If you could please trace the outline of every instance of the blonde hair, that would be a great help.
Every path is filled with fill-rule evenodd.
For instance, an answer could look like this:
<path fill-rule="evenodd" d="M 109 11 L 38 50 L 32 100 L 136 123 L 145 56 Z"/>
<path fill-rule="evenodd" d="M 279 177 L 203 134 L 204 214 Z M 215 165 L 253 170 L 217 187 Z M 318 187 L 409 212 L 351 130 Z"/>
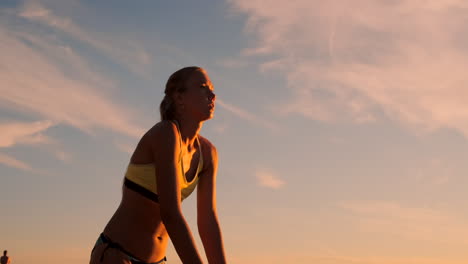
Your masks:
<path fill-rule="evenodd" d="M 174 101 L 173 96 L 176 92 L 183 93 L 186 89 L 186 84 L 187 80 L 191 77 L 193 73 L 197 71 L 202 72 L 206 72 L 203 68 L 196 66 L 189 66 L 191 67 L 186 67 L 179 70 L 173 73 L 169 78 L 166 84 L 165 91 L 164 90 L 165 96 L 160 105 L 160 112 L 161 120 L 174 120 L 176 117 L 176 106 Z"/>

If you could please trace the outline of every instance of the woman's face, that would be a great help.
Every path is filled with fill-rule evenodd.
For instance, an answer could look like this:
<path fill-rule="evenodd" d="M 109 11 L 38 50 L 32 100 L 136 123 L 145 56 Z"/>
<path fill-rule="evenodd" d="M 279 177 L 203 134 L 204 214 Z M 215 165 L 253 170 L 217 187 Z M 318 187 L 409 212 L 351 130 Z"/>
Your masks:
<path fill-rule="evenodd" d="M 195 71 L 190 77 L 187 81 L 186 85 L 186 89 L 183 93 L 179 94 L 180 98 L 180 103 L 183 107 L 181 113 L 186 116 L 189 116 L 200 121 L 204 121 L 212 118 L 214 113 L 215 103 L 215 94 L 213 93 L 214 89 L 212 84 L 208 76 L 205 72 L 199 71 Z"/>

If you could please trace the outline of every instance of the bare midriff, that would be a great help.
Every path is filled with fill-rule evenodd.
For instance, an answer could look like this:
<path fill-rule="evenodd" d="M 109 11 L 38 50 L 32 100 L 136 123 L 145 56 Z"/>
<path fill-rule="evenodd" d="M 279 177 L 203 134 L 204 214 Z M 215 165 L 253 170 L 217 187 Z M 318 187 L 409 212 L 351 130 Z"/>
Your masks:
<path fill-rule="evenodd" d="M 140 260 L 149 263 L 158 261 L 164 258 L 166 253 L 166 249 L 169 239 L 167 231 L 161 219 L 159 204 L 123 186 L 123 194 L 121 203 L 113 216 L 103 231 L 105 235 L 109 237 L 112 241 L 117 243 Z"/>

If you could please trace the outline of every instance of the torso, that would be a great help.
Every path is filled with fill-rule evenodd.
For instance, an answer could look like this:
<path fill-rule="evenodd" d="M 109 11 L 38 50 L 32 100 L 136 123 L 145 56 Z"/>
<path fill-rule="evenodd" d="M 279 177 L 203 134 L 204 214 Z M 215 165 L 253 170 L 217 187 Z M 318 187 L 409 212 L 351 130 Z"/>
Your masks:
<path fill-rule="evenodd" d="M 104 230 L 104 234 L 143 261 L 148 262 L 156 262 L 164 257 L 169 238 L 167 231 L 161 219 L 159 204 L 124 186 L 121 204 L 109 222 Z M 153 156 L 151 148 L 148 142 L 149 138 L 145 135 L 138 144 L 134 153 L 131 158 L 130 162 L 134 164 L 147 164 L 153 162 Z M 182 153 L 183 156 L 182 160 L 185 170 L 185 174 L 187 181 L 191 181 L 195 176 L 197 169 L 200 152 L 197 148 L 190 153 Z M 204 149 L 204 141 L 200 136 L 200 143 Z"/>
<path fill-rule="evenodd" d="M 5 256 L 2 256 L 0 259 L 0 263 L 3 264 L 7 264 L 11 261 L 9 261 L 9 257 Z"/>

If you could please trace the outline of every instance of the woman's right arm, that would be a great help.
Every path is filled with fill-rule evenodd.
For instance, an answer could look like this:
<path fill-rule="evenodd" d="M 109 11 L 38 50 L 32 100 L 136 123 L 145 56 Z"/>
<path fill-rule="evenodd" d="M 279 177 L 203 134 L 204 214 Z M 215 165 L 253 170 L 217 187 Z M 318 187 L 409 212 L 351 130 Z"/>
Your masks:
<path fill-rule="evenodd" d="M 182 213 L 181 206 L 181 200 L 180 185 L 181 173 L 179 161 L 181 152 L 179 135 L 176 125 L 168 121 L 163 121 L 151 137 L 153 156 L 154 157 L 157 185 L 157 190 L 159 198 L 160 211 L 161 217 L 176 250 L 183 263 L 197 264 L 202 262 L 201 257 L 197 250 L 196 245 L 189 227 Z"/>

